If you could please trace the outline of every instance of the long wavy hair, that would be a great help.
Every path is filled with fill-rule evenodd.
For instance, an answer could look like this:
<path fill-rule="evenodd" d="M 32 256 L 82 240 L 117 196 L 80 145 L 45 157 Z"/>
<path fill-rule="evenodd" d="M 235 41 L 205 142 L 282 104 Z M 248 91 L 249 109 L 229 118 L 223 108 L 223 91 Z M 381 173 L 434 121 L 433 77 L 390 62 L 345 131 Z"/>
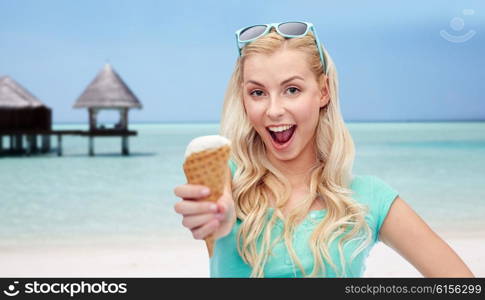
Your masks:
<path fill-rule="evenodd" d="M 312 32 L 303 37 L 287 39 L 273 31 L 245 46 L 237 61 L 225 95 L 221 121 L 220 134 L 231 139 L 232 149 L 231 158 L 238 167 L 233 179 L 232 190 L 235 202 L 237 218 L 242 221 L 237 234 L 237 249 L 244 262 L 252 267 L 251 277 L 264 277 L 264 267 L 270 257 L 272 247 L 283 238 L 292 260 L 305 277 L 326 276 L 325 262 L 329 264 L 338 277 L 346 277 L 346 263 L 343 248 L 348 241 L 359 240 L 363 241 L 351 256 L 349 263 L 368 246 L 372 238 L 371 230 L 365 220 L 367 208 L 352 199 L 352 191 L 349 186 L 352 179 L 352 169 L 355 153 L 354 143 L 341 115 L 339 104 L 337 72 L 333 62 L 326 50 L 322 47 L 327 63 L 327 68 L 324 72 Z M 290 198 L 292 188 L 288 180 L 267 158 L 265 145 L 259 135 L 250 123 L 244 108 L 242 91 L 244 62 L 247 57 L 256 54 L 270 54 L 282 48 L 299 50 L 306 54 L 310 68 L 316 77 L 321 89 L 326 83 L 330 98 L 329 103 L 320 109 L 315 135 L 315 151 L 318 163 L 310 169 L 309 196 L 299 201 L 297 209 L 292 209 L 286 217 L 282 213 L 282 209 Z M 296 226 L 309 212 L 313 201 L 324 201 L 328 213 L 316 226 L 308 243 L 314 259 L 314 269 L 307 275 L 293 248 L 292 239 Z M 340 271 L 331 258 L 329 245 L 341 236 L 338 245 L 341 269 Z M 283 221 L 283 233 L 272 242 L 271 233 L 278 219 Z M 269 198 L 275 202 L 274 213 L 268 218 Z"/>

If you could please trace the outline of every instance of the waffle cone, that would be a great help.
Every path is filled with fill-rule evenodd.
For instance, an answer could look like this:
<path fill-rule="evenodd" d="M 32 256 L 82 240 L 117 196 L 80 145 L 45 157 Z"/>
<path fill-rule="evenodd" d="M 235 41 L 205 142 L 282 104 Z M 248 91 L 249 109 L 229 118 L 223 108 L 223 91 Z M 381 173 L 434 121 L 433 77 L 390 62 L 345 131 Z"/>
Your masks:
<path fill-rule="evenodd" d="M 205 201 L 216 202 L 223 195 L 224 189 L 227 179 L 227 162 L 229 158 L 230 150 L 229 144 L 218 148 L 217 148 L 196 152 L 187 157 L 183 165 L 185 175 L 189 184 L 203 185 L 209 187 L 211 191 L 211 195 L 201 200 Z M 209 257 L 212 257 L 215 239 L 212 234 L 204 239 L 209 253 Z"/>

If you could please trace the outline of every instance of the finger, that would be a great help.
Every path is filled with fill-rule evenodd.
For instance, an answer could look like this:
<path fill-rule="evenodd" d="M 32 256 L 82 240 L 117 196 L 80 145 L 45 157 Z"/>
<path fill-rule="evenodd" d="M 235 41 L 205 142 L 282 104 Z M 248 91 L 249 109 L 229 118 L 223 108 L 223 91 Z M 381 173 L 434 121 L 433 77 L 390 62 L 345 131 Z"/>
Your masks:
<path fill-rule="evenodd" d="M 224 214 L 226 213 L 227 209 L 227 205 L 223 201 L 219 201 L 218 203 L 217 201 L 217 213 Z"/>
<path fill-rule="evenodd" d="M 190 229 L 196 228 L 202 226 L 210 221 L 215 218 L 217 216 L 213 213 L 208 213 L 208 214 L 188 215 L 183 217 L 182 225 L 187 228 Z"/>
<path fill-rule="evenodd" d="M 219 202 L 217 205 L 217 214 L 215 215 L 217 219 L 221 221 L 221 222 L 226 220 L 228 216 L 227 213 L 228 210 L 227 205 L 225 202 Z"/>
<path fill-rule="evenodd" d="M 185 215 L 212 213 L 217 212 L 217 205 L 214 203 L 206 201 L 188 201 L 184 200 L 184 201 L 177 202 L 174 206 L 175 211 L 180 214 Z"/>
<path fill-rule="evenodd" d="M 177 197 L 191 199 L 196 199 L 206 197 L 210 194 L 210 190 L 208 187 L 201 185 L 184 184 L 184 185 L 177 186 L 174 190 L 174 193 Z"/>
<path fill-rule="evenodd" d="M 192 230 L 193 237 L 196 239 L 204 239 L 211 234 L 218 228 L 220 223 L 219 221 L 214 219 L 208 223 L 196 229 Z"/>

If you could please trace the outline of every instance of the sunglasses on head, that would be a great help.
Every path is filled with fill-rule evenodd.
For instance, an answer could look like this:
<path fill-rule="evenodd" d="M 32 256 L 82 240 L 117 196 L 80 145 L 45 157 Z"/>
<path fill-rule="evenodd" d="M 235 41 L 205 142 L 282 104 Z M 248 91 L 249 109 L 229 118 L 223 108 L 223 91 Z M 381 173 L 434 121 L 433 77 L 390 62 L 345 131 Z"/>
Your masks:
<path fill-rule="evenodd" d="M 326 73 L 326 68 L 327 66 L 325 58 L 321 48 L 322 48 L 317 35 L 315 27 L 312 23 L 304 22 L 284 22 L 280 23 L 276 23 L 257 25 L 250 26 L 242 28 L 236 31 L 236 36 L 238 51 L 241 56 L 241 49 L 247 44 L 269 33 L 271 28 L 275 28 L 278 34 L 284 37 L 289 38 L 296 38 L 305 36 L 310 30 L 313 34 L 315 39 L 316 45 L 318 49 L 324 72 Z"/>

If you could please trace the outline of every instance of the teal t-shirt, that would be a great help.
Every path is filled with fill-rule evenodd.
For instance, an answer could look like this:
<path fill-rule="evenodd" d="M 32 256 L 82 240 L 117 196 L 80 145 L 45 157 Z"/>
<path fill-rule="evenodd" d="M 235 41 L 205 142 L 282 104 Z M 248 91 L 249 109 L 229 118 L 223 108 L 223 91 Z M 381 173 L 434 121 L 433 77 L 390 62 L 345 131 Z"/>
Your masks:
<path fill-rule="evenodd" d="M 394 199 L 398 196 L 398 192 L 378 177 L 369 175 L 361 175 L 352 177 L 351 188 L 354 192 L 353 199 L 369 207 L 369 212 L 365 218 L 371 229 L 373 236 L 372 242 L 348 265 L 352 254 L 362 241 L 351 242 L 343 248 L 346 261 L 346 277 L 362 277 L 365 270 L 365 261 L 371 249 L 378 241 L 378 233 L 391 206 Z M 238 252 L 236 241 L 237 233 L 242 221 L 238 219 L 228 235 L 217 240 L 215 245 L 214 254 L 210 261 L 210 277 L 249 277 L 251 273 L 251 267 L 243 261 Z M 325 218 L 326 210 L 315 210 L 310 212 L 304 220 L 295 229 L 293 244 L 296 253 L 307 275 L 311 273 L 314 265 L 313 258 L 308 242 L 317 223 Z M 299 268 L 294 264 L 283 240 L 280 240 L 274 247 L 270 256 L 264 268 L 264 277 L 304 277 Z M 333 263 L 341 270 L 338 248 L 338 238 L 331 245 L 329 249 Z M 278 220 L 272 232 L 272 239 L 280 235 L 283 230 L 282 220 Z M 329 264 L 325 263 L 326 277 L 338 277 Z M 230 160 L 231 173 L 233 177 L 236 168 L 235 164 Z M 268 218 L 273 212 L 273 208 L 268 209 Z"/>

